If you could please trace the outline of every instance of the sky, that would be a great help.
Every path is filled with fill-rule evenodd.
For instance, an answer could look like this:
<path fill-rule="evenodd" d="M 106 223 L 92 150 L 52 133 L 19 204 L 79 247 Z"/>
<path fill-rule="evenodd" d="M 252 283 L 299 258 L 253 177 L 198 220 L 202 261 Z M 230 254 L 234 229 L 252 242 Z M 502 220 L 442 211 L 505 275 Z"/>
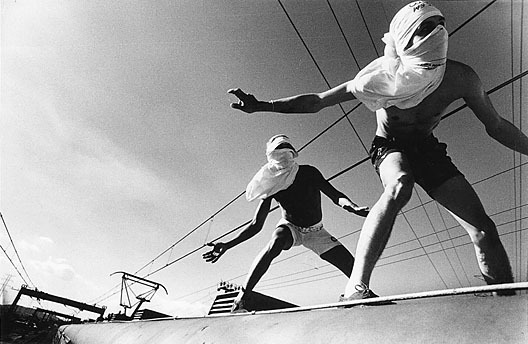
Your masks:
<path fill-rule="evenodd" d="M 353 78 L 358 70 L 384 51 L 381 39 L 393 14 L 408 1 L 282 0 L 77 1 L 1 0 L 1 124 L 0 211 L 5 222 L 0 231 L 2 303 L 11 303 L 22 283 L 51 294 L 106 306 L 109 313 L 120 311 L 120 270 L 163 284 L 168 293 L 160 289 L 145 307 L 174 316 L 206 315 L 216 293 L 216 284 L 222 280 L 242 284 L 253 259 L 269 239 L 279 217 L 278 211 L 270 213 L 261 234 L 227 252 L 215 265 L 202 261 L 203 245 L 231 231 L 252 218 L 256 205 L 239 196 L 250 179 L 265 161 L 265 141 L 274 134 L 286 133 L 300 150 L 299 163 L 317 166 L 328 179 L 364 159 L 375 131 L 375 115 L 361 105 L 343 120 L 338 120 L 357 105 L 356 100 L 312 115 L 247 114 L 231 109 L 228 89 L 239 87 L 263 100 L 325 90 Z M 398 217 L 388 246 L 374 271 L 370 287 L 380 295 L 483 285 L 468 235 L 417 186 L 410 202 Z M 442 122 L 435 132 L 441 141 L 447 142 L 450 156 L 473 185 L 496 224 L 511 261 L 516 281 L 528 281 L 527 184 L 526 159 L 490 139 L 472 112 L 464 108 Z M 472 65 L 488 90 L 527 70 L 528 10 L 521 0 L 497 1 L 450 37 L 448 57 Z M 280 255 L 255 290 L 301 306 L 336 302 L 348 279 L 304 248 L 294 248 Z M 330 181 L 359 205 L 373 206 L 383 189 L 372 167 L 367 161 Z M 527 133 L 526 77 L 493 93 L 490 97 L 499 113 Z M 324 226 L 354 254 L 363 219 L 339 209 L 323 196 Z M 456 29 L 489 3 L 481 1 L 430 1 L 445 14 L 448 31 Z M 44 303 L 46 307 L 68 314 L 78 314 L 76 309 Z M 20 304 L 41 307 L 35 300 L 23 299 Z M 464 103 L 456 102 L 450 110 Z M 95 317 L 82 312 L 81 317 Z"/>

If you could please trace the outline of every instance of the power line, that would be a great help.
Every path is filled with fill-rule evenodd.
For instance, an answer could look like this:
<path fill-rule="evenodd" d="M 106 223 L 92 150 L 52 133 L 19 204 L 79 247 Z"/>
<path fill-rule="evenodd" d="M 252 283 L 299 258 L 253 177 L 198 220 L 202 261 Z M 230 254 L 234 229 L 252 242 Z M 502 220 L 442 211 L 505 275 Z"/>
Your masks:
<path fill-rule="evenodd" d="M 17 249 L 14 243 L 10 233 L 3 216 L 0 211 L 0 217 L 7 233 L 15 253 L 22 268 L 29 281 L 30 281 L 32 286 L 35 287 L 35 285 L 29 276 L 29 275 L 23 264 Z M 28 283 L 26 282 L 25 282 L 26 284 Z"/>
<path fill-rule="evenodd" d="M 487 9 L 494 3 L 498 0 L 493 0 L 472 16 L 465 21 L 449 34 L 449 36 L 453 35 L 455 33 L 466 25 L 483 12 Z"/>
<path fill-rule="evenodd" d="M 302 36 L 299 31 L 288 12 L 280 0 L 277 0 L 279 4 L 287 18 L 310 57 L 326 84 L 329 89 L 331 88 L 331 85 L 326 77 Z M 344 114 L 347 119 L 358 139 L 362 145 L 365 151 L 368 152 L 368 150 L 355 127 L 351 122 L 347 115 L 347 114 L 342 105 L 343 104 L 338 104 L 339 107 Z"/>
<path fill-rule="evenodd" d="M 26 285 L 28 284 L 27 282 L 18 269 L 10 257 L 7 253 L 5 249 L 0 244 L 0 248 L 4 253 L 10 262 L 13 267 L 16 271 L 20 277 Z"/>
<path fill-rule="evenodd" d="M 343 37 L 348 48 L 355 62 L 358 69 L 358 70 L 361 69 L 360 65 L 352 49 L 344 32 L 338 20 L 334 10 L 329 0 L 327 0 L 327 3 L 334 18 L 334 19 L 338 26 L 342 36 Z"/>
<path fill-rule="evenodd" d="M 359 2 L 357 0 L 355 1 L 363 21 L 373 47 L 376 53 L 376 56 L 379 57 L 380 55 L 377 49 L 376 45 L 372 36 L 369 28 L 364 15 L 363 14 L 361 7 L 359 4 Z"/>

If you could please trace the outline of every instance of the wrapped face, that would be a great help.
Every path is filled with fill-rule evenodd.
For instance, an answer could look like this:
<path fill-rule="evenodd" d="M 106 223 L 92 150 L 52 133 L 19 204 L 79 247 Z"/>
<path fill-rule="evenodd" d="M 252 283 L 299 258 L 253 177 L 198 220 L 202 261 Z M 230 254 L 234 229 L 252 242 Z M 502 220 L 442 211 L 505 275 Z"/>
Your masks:
<path fill-rule="evenodd" d="M 267 143 L 266 154 L 268 156 L 280 154 L 288 152 L 291 152 L 293 158 L 297 157 L 298 153 L 291 143 L 290 139 L 285 135 L 281 134 L 273 136 Z"/>
<path fill-rule="evenodd" d="M 398 56 L 403 55 L 404 51 L 419 41 L 427 36 L 441 23 L 443 24 L 443 15 L 437 8 L 425 1 L 415 1 L 405 6 L 396 13 L 391 22 L 389 28 L 389 33 L 392 38 Z"/>

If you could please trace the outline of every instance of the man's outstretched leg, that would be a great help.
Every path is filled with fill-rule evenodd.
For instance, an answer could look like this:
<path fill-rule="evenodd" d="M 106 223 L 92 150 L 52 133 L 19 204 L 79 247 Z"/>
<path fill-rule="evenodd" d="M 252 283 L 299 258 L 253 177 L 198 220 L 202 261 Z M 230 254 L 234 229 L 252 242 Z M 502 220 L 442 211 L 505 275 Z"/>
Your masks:
<path fill-rule="evenodd" d="M 349 281 L 347 284 L 344 295 L 344 299 L 357 299 L 366 298 L 374 296 L 368 287 L 371 275 L 375 265 L 382 253 L 390 236 L 395 219 L 398 213 L 409 200 L 411 196 L 414 183 L 413 178 L 405 158 L 400 152 L 392 152 L 387 155 L 379 167 L 380 177 L 384 186 L 384 191 L 380 198 L 370 211 L 363 225 L 357 246 L 356 253 L 356 261 Z"/>
<path fill-rule="evenodd" d="M 281 226 L 277 228 L 273 234 L 271 239 L 267 246 L 260 252 L 254 260 L 247 277 L 242 292 L 235 301 L 233 306 L 231 312 L 236 312 L 245 311 L 244 304 L 247 298 L 247 296 L 252 290 L 268 269 L 272 261 L 284 250 L 288 250 L 293 245 L 293 238 L 289 229 Z"/>
<path fill-rule="evenodd" d="M 436 200 L 449 211 L 468 233 L 474 245 L 476 255 L 480 270 L 487 284 L 496 284 L 513 282 L 513 276 L 509 260 L 506 252 L 500 240 L 496 227 L 494 223 L 485 212 L 478 196 L 472 187 L 463 176 L 458 176 L 450 179 L 433 192 L 432 196 Z M 511 292 L 501 292 L 505 295 L 515 294 Z"/>

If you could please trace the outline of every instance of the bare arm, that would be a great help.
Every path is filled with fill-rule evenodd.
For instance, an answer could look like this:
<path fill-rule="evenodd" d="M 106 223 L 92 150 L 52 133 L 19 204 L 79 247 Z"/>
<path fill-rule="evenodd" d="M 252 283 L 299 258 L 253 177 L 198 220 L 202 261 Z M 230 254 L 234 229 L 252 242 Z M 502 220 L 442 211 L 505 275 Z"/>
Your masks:
<path fill-rule="evenodd" d="M 467 67 L 467 70 L 463 71 L 467 83 L 466 94 L 464 98 L 467 104 L 477 117 L 484 125 L 489 136 L 493 138 L 505 146 L 523 154 L 528 155 L 528 137 L 510 122 L 499 115 L 495 109 L 487 93 L 486 93 L 478 76 L 471 68 Z"/>
<path fill-rule="evenodd" d="M 249 224 L 234 238 L 226 243 L 220 242 L 214 244 L 211 243 L 207 246 L 213 246 L 212 250 L 203 254 L 202 257 L 208 262 L 214 263 L 229 249 L 251 238 L 261 231 L 270 209 L 272 197 L 267 199 L 261 200 L 258 206 L 254 216 L 250 224 Z"/>
<path fill-rule="evenodd" d="M 329 182 L 321 175 L 320 188 L 321 192 L 331 199 L 334 203 L 342 208 L 359 216 L 366 217 L 369 212 L 369 208 L 365 206 L 359 206 L 353 202 L 343 193 L 338 190 Z"/>
<path fill-rule="evenodd" d="M 290 97 L 267 101 L 259 101 L 252 94 L 247 94 L 240 89 L 232 89 L 227 92 L 233 94 L 240 100 L 236 103 L 232 103 L 230 107 L 249 113 L 267 111 L 267 112 L 290 113 L 315 113 L 324 108 L 346 101 L 356 99 L 353 94 L 346 91 L 346 82 L 327 91 L 319 93 L 312 93 L 302 94 Z"/>

